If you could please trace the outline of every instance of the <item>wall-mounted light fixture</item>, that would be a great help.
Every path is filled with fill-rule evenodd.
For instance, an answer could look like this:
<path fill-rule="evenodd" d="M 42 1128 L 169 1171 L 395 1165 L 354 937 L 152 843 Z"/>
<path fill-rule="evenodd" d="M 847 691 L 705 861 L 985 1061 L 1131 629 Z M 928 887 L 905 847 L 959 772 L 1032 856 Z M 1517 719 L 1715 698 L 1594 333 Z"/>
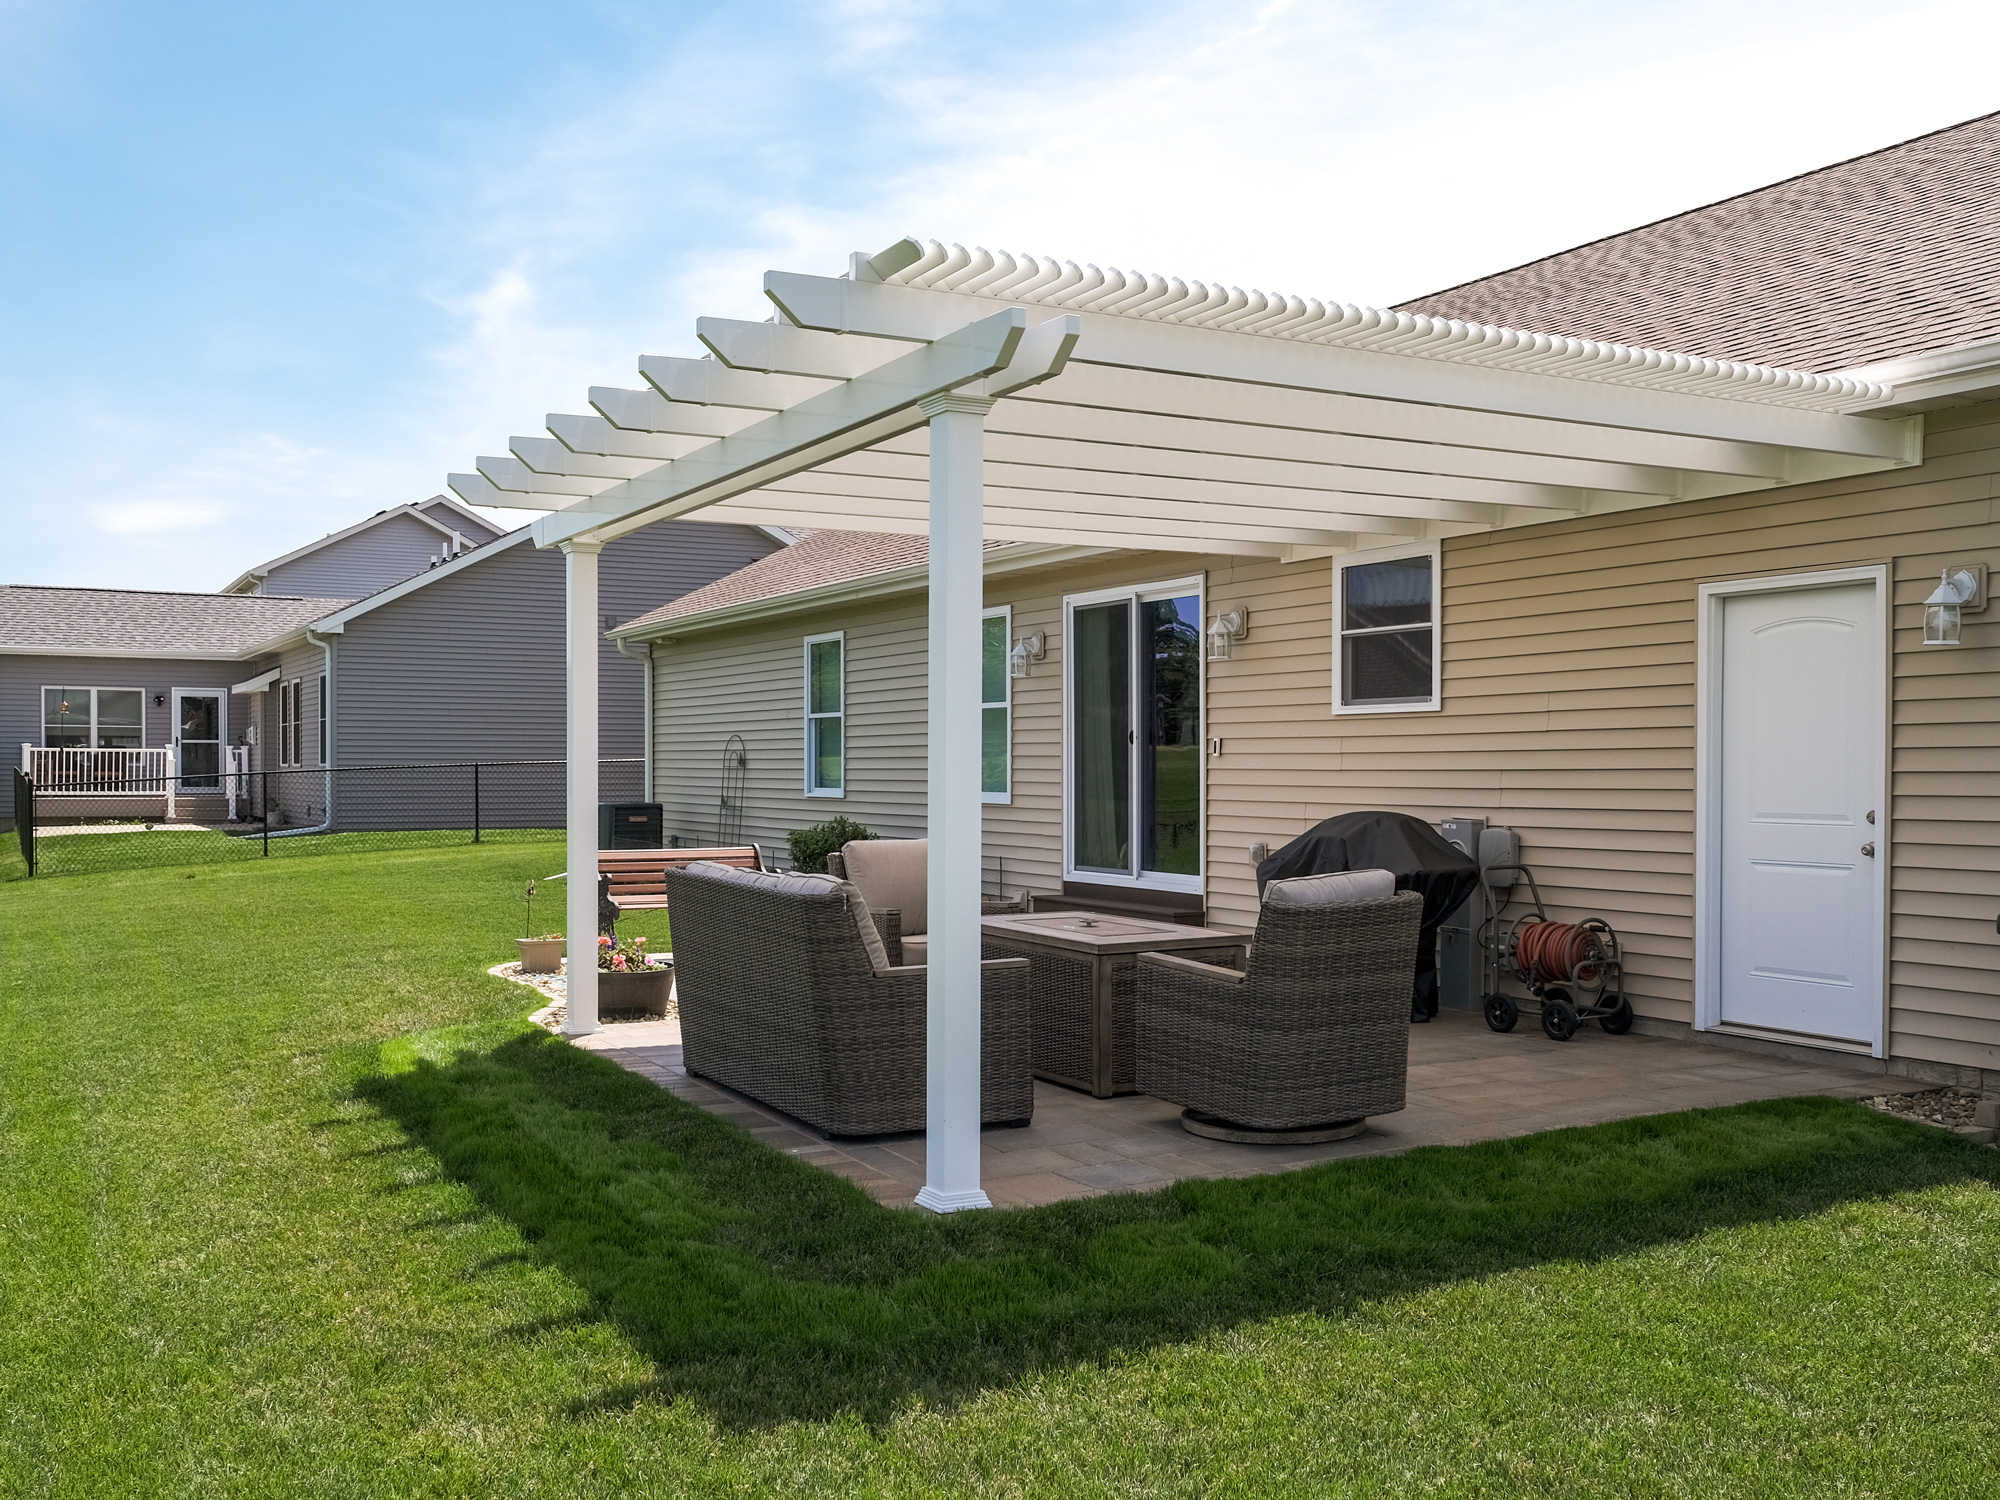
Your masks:
<path fill-rule="evenodd" d="M 1032 664 L 1044 660 L 1046 643 L 1043 633 L 1031 632 L 1018 637 L 1007 656 L 1008 674 L 1011 678 L 1025 678 L 1030 675 Z"/>
<path fill-rule="evenodd" d="M 1236 641 L 1247 639 L 1249 631 L 1249 610 L 1239 608 L 1217 616 L 1206 632 L 1207 647 L 1206 656 L 1209 661 L 1220 661 L 1230 659 Z"/>
<path fill-rule="evenodd" d="M 1962 639 L 1962 622 L 1964 614 L 1982 611 L 1986 604 L 1985 564 L 1958 564 L 1942 569 L 1940 585 L 1925 600 L 1923 645 L 1959 645 Z"/>

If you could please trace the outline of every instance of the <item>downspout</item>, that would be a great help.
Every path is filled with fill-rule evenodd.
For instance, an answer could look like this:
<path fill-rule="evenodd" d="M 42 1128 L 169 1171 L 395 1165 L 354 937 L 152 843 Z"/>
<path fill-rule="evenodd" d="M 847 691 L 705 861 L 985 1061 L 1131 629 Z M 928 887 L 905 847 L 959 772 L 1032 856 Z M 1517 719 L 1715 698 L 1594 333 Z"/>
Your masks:
<path fill-rule="evenodd" d="M 335 689 L 333 643 L 308 626 L 304 632 L 308 643 L 322 650 L 327 702 L 324 706 L 327 727 L 325 744 L 321 748 L 326 761 L 323 776 L 323 819 L 320 824 L 309 827 L 267 833 L 270 838 L 294 837 L 329 832 L 334 823 L 334 810 L 332 805 L 335 723 L 333 704 Z"/>
<path fill-rule="evenodd" d="M 642 755 L 643 801 L 657 801 L 654 780 L 654 737 L 653 704 L 654 692 L 653 645 L 650 641 L 638 643 L 619 638 L 613 642 L 620 654 L 641 664 L 643 673 L 643 750 Z"/>

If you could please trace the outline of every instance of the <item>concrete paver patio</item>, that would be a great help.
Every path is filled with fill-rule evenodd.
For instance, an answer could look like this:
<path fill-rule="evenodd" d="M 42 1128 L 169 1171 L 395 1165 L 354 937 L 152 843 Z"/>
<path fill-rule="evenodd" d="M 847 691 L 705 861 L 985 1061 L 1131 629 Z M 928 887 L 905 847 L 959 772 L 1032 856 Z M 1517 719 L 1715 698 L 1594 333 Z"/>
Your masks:
<path fill-rule="evenodd" d="M 981 1137 L 984 1189 L 997 1207 L 1026 1207 L 1106 1192 L 1157 1188 L 1180 1178 L 1250 1176 L 1347 1158 L 1395 1153 L 1425 1144 L 1463 1144 L 1644 1115 L 1811 1094 L 1856 1097 L 1936 1086 L 1843 1065 L 1747 1052 L 1686 1040 L 1638 1035 L 1611 1037 L 1589 1026 L 1568 1043 L 1549 1042 L 1529 1017 L 1512 1034 L 1494 1034 L 1476 1014 L 1448 1011 L 1431 1025 L 1412 1028 L 1407 1109 L 1375 1120 L 1356 1138 L 1313 1146 L 1244 1145 L 1199 1138 L 1180 1128 L 1178 1108 L 1142 1094 L 1103 1100 L 1037 1080 L 1034 1121 L 1026 1128 L 986 1130 Z M 859 1141 L 829 1140 L 791 1117 L 685 1072 L 677 1020 L 615 1024 L 576 1042 L 711 1112 L 735 1121 L 766 1143 L 852 1180 L 885 1204 L 908 1207 L 924 1181 L 924 1139 L 919 1133 Z"/>

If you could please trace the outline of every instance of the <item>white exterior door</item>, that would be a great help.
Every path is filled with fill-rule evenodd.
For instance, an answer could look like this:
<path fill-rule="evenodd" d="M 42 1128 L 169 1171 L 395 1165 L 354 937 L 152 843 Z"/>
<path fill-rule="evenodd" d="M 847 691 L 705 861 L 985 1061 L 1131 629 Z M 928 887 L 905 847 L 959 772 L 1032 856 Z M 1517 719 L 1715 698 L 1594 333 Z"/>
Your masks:
<path fill-rule="evenodd" d="M 1882 1027 L 1882 942 L 1886 807 L 1882 805 L 1884 727 L 1882 582 L 1872 578 L 1823 586 L 1723 593 L 1711 602 L 1715 646 L 1705 707 L 1714 718 L 1708 744 L 1718 782 L 1710 791 L 1709 899 L 1703 902 L 1715 958 L 1708 972 L 1720 1023 L 1879 1051 Z"/>

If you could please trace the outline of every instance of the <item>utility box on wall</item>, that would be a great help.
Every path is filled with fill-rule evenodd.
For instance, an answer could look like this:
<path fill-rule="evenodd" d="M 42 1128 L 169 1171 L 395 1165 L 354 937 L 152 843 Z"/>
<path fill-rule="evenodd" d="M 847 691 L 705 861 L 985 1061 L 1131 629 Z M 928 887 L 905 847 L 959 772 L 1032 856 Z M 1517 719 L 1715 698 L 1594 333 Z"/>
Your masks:
<path fill-rule="evenodd" d="M 1458 910 L 1446 917 L 1437 932 L 1440 1005 L 1477 1011 L 1482 1004 L 1482 964 L 1477 939 L 1487 911 L 1486 888 L 1484 880 L 1477 883 Z M 1481 835 L 1487 830 L 1483 818 L 1459 817 L 1443 819 L 1438 826 L 1447 841 L 1476 862 L 1480 857 Z"/>
<path fill-rule="evenodd" d="M 656 802 L 643 803 L 599 804 L 598 846 L 601 850 L 654 849 L 663 848 L 663 805 Z"/>

